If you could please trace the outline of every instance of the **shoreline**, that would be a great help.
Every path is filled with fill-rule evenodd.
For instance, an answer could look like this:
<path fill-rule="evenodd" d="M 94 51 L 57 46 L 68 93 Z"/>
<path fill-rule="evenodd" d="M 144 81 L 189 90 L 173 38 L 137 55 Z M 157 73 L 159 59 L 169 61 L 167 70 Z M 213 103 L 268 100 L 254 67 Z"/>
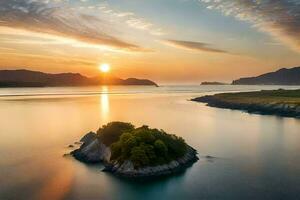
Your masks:
<path fill-rule="evenodd" d="M 142 168 L 136 169 L 134 169 L 132 163 L 128 162 L 125 162 L 121 165 L 120 165 L 116 163 L 104 163 L 105 167 L 102 171 L 107 172 L 109 172 L 115 175 L 126 178 L 152 178 L 157 177 L 166 176 L 178 173 L 183 171 L 200 159 L 197 157 L 197 153 L 198 154 L 196 150 L 189 146 L 187 152 L 183 157 L 173 161 L 167 164 L 155 166 L 150 166 Z"/>

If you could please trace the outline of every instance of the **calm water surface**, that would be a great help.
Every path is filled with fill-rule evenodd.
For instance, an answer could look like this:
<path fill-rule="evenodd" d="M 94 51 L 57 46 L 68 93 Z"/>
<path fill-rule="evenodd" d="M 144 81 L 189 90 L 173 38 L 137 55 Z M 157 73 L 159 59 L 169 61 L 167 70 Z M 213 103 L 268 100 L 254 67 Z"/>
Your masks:
<path fill-rule="evenodd" d="M 148 87 L 98 87 L 76 88 L 40 88 L 0 89 L 0 200 L 39 199 L 48 200 L 63 199 L 146 199 L 248 199 L 300 199 L 300 119 L 255 115 L 235 111 L 208 107 L 203 104 L 187 101 L 193 97 L 225 91 L 247 91 L 288 87 L 236 86 L 165 86 L 160 88 Z M 190 144 L 198 150 L 200 157 L 199 161 L 183 173 L 176 176 L 147 182 L 130 181 L 117 178 L 101 171 L 102 165 L 85 165 L 69 157 L 61 156 L 71 150 L 68 145 L 78 141 L 86 132 L 98 129 L 100 125 L 117 120 L 131 122 L 138 126 L 145 124 L 163 129 L 168 132 L 181 136 Z M 205 155 L 210 155 L 217 158 L 208 160 Z"/>

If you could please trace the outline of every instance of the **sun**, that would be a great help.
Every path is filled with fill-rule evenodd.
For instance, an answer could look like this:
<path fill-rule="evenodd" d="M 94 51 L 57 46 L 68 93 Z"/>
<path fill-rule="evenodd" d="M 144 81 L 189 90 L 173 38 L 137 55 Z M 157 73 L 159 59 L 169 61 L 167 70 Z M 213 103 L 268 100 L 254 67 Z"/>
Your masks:
<path fill-rule="evenodd" d="M 110 70 L 110 65 L 106 63 L 104 63 L 99 66 L 99 70 L 103 73 L 108 73 Z"/>

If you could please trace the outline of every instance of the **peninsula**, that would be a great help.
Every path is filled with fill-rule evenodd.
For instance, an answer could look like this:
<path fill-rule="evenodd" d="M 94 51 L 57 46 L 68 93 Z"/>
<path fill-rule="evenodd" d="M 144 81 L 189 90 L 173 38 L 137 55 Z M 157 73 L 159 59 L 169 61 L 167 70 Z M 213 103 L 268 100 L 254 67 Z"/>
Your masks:
<path fill-rule="evenodd" d="M 72 151 L 71 154 L 78 160 L 87 163 L 97 163 L 102 162 L 105 167 L 103 171 L 110 172 L 116 175 L 129 178 L 144 177 L 154 177 L 172 174 L 183 170 L 198 160 L 197 151 L 188 145 L 182 138 L 168 134 L 162 130 L 152 129 L 147 126 L 136 128 L 131 123 L 117 122 L 112 122 L 103 126 L 95 133 L 91 132 L 85 135 L 80 141 L 82 144 L 79 149 Z"/>
<path fill-rule="evenodd" d="M 48 87 L 71 86 L 85 86 L 108 85 L 140 85 L 155 86 L 159 86 L 155 82 L 145 79 L 138 79 L 134 78 L 122 79 L 108 75 L 101 75 L 93 77 L 87 77 L 82 75 L 78 73 L 65 73 L 55 74 L 45 73 L 37 71 L 33 71 L 23 69 L 19 70 L 0 70 L 0 87 Z"/>
<path fill-rule="evenodd" d="M 289 117 L 293 117 L 300 118 L 300 90 L 286 90 L 280 89 L 278 90 L 265 90 L 254 92 L 227 93 L 224 93 L 207 96 L 199 97 L 191 100 L 194 101 L 206 103 L 208 106 L 222 108 L 242 110 L 249 113 L 253 113 L 273 115 Z"/>

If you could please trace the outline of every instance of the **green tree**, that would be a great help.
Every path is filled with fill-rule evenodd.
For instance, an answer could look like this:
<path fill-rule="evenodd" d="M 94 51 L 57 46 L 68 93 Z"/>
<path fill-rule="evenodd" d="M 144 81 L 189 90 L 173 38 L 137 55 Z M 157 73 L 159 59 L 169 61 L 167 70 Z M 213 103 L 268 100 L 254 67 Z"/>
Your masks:
<path fill-rule="evenodd" d="M 161 140 L 159 139 L 155 141 L 154 146 L 157 153 L 161 155 L 166 156 L 168 152 L 168 149 L 164 142 Z"/>
<path fill-rule="evenodd" d="M 160 164 L 165 164 L 184 155 L 187 149 L 187 146 L 183 139 L 174 135 L 170 135 L 162 130 L 155 129 L 151 129 L 147 126 L 142 126 L 142 127 L 134 129 L 130 131 L 124 132 L 119 136 L 117 141 L 110 146 L 112 153 L 111 159 L 116 161 L 122 164 L 126 160 L 131 160 L 135 168 L 145 167 L 150 165 L 153 166 Z"/>
<path fill-rule="evenodd" d="M 149 163 L 149 159 L 146 154 L 146 153 L 143 148 L 139 147 L 134 147 L 131 151 L 131 155 L 130 160 L 135 164 L 133 165 L 137 168 L 148 165 Z"/>
<path fill-rule="evenodd" d="M 152 164 L 156 164 L 157 158 L 157 156 L 154 149 L 153 145 L 145 144 L 141 144 L 140 146 L 145 152 L 148 158 L 150 163 Z"/>
<path fill-rule="evenodd" d="M 138 145 L 138 143 L 136 139 L 132 134 L 126 133 L 126 135 L 124 134 L 126 136 L 125 140 L 122 134 L 121 138 L 122 150 L 122 158 L 124 159 L 128 159 L 130 156 L 131 151 L 134 147 Z"/>
<path fill-rule="evenodd" d="M 97 132 L 97 134 L 99 138 L 105 145 L 109 146 L 113 143 L 118 141 L 121 135 L 126 132 L 130 132 L 134 130 L 134 126 L 133 125 L 129 123 L 119 122 L 111 122 L 106 125 L 102 126 Z"/>
<path fill-rule="evenodd" d="M 111 158 L 113 160 L 119 160 L 117 159 L 121 158 L 122 154 L 122 146 L 120 142 L 115 142 L 117 143 L 113 143 L 111 146 L 111 153 L 112 151 Z"/>

